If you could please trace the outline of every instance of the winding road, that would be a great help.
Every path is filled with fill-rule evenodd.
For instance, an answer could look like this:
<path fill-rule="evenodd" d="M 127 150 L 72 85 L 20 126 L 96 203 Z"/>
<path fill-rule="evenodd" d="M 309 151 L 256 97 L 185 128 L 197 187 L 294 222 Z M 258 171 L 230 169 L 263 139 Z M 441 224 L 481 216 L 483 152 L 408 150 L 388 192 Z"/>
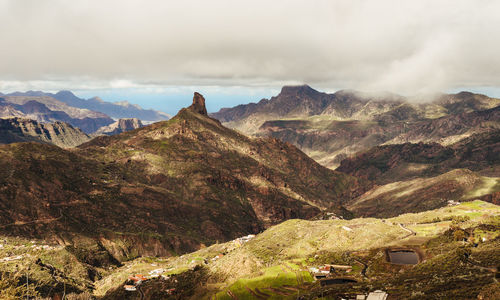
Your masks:
<path fill-rule="evenodd" d="M 0 228 L 5 228 L 11 226 L 23 226 L 28 224 L 41 223 L 48 223 L 56 221 L 61 219 L 63 216 L 62 210 L 60 209 L 59 211 L 60 215 L 56 218 L 51 218 L 39 219 L 31 221 L 26 222 L 18 221 L 4 225 L 1 225 Z"/>

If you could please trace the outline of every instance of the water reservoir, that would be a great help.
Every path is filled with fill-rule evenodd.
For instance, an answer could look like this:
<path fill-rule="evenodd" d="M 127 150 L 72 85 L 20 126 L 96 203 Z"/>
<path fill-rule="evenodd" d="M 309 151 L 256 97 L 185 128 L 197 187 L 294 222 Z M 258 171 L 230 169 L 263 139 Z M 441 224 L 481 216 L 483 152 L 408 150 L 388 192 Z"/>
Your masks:
<path fill-rule="evenodd" d="M 419 257 L 417 253 L 413 250 L 388 250 L 389 261 L 394 264 L 410 265 L 414 265 L 419 263 Z"/>

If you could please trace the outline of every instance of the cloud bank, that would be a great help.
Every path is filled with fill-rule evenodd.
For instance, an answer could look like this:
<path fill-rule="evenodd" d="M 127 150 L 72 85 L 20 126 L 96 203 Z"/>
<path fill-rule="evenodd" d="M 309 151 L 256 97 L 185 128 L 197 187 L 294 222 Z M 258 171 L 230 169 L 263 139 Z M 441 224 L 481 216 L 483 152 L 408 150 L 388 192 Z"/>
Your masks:
<path fill-rule="evenodd" d="M 114 0 L 101 1 L 95 0 L 0 0 L 0 35 L 2 43 L 0 50 L 0 89 L 20 87 L 76 88 L 81 89 L 125 88 L 148 86 L 276 86 L 293 83 L 307 83 L 324 88 L 352 88 L 366 90 L 387 90 L 403 93 L 418 93 L 473 86 L 498 86 L 500 82 L 500 1 L 463 1 L 459 0 L 437 1 L 358 1 L 354 0 L 324 1 L 259 1 L 212 0 L 208 1 Z"/>

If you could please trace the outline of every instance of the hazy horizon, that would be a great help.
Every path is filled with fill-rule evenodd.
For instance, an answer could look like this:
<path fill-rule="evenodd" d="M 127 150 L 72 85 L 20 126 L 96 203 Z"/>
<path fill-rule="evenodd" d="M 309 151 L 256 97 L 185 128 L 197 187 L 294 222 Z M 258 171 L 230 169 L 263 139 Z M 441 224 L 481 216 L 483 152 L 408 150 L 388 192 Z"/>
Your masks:
<path fill-rule="evenodd" d="M 166 88 L 151 92 L 140 89 L 119 89 L 97 90 L 72 90 L 71 88 L 61 89 L 71 91 L 78 97 L 84 99 L 89 99 L 95 97 L 99 97 L 103 100 L 109 102 L 119 102 L 126 101 L 132 104 L 136 104 L 145 109 L 153 109 L 164 112 L 172 116 L 176 114 L 180 109 L 189 105 L 195 91 L 203 94 L 207 101 L 207 109 L 209 113 L 217 112 L 222 108 L 233 107 L 242 104 L 255 103 L 263 99 L 268 99 L 279 94 L 281 87 L 265 89 L 259 88 L 250 88 L 234 87 L 223 89 L 212 87 L 186 87 L 182 88 Z M 457 93 L 463 91 L 468 91 L 476 93 L 484 94 L 490 97 L 500 98 L 500 88 L 480 87 L 476 88 L 457 88 L 444 91 L 442 93 Z M 61 90 L 49 90 L 30 89 L 26 90 L 12 90 L 4 91 L 0 90 L 0 92 L 6 94 L 14 92 L 40 91 L 50 93 L 55 93 Z M 325 90 L 310 86 L 321 92 L 333 93 L 343 89 Z"/>

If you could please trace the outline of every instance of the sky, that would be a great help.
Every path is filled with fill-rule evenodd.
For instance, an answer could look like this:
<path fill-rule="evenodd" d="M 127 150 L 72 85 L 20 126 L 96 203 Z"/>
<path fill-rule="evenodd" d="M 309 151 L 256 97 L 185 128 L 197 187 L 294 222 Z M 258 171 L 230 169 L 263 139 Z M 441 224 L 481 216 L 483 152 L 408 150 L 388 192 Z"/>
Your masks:
<path fill-rule="evenodd" d="M 212 0 L 208 1 L 128 0 L 0 0 L 0 92 L 42 90 L 46 91 L 71 90 L 81 97 L 101 96 L 104 100 L 117 101 L 124 100 L 172 113 L 189 102 L 193 91 L 204 93 L 211 111 L 276 95 L 283 85 L 306 84 L 323 91 L 354 89 L 365 91 L 389 91 L 406 95 L 464 90 L 472 90 L 500 97 L 500 1 L 426 0 L 413 1 L 399 0 L 360 1 L 356 0 L 284 0 L 266 1 Z"/>

